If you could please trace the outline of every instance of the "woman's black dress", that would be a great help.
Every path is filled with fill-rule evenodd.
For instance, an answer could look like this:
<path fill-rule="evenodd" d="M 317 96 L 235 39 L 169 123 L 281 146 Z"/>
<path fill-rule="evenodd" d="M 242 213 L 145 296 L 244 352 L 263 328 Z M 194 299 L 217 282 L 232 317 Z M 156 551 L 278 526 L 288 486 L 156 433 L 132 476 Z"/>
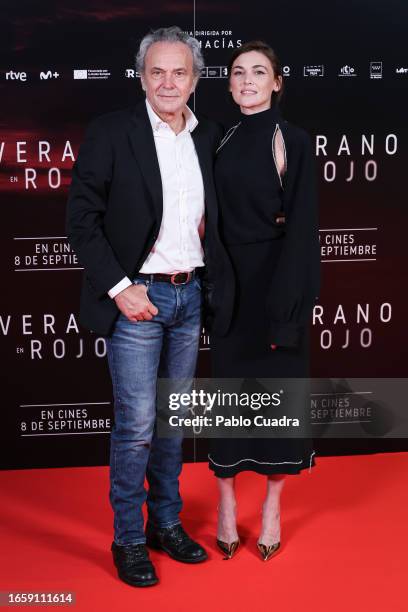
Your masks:
<path fill-rule="evenodd" d="M 212 370 L 214 378 L 307 378 L 309 374 L 309 325 L 312 308 L 319 290 L 319 268 L 320 264 L 314 160 L 309 137 L 305 132 L 283 120 L 277 107 L 251 115 L 242 115 L 240 125 L 225 138 L 216 158 L 215 177 L 219 202 L 221 235 L 231 261 L 235 277 L 235 304 L 230 328 L 226 336 L 211 335 Z M 209 466 L 218 477 L 230 477 L 245 469 L 264 474 L 281 473 L 296 474 L 315 465 L 312 440 L 301 438 L 254 438 L 226 439 L 210 440 Z M 274 159 L 272 143 L 276 129 L 280 129 L 285 144 L 286 168 L 284 178 L 280 178 Z M 287 218 L 284 226 L 276 223 L 276 214 L 283 209 Z M 271 343 L 279 345 L 275 351 L 270 348 Z M 213 304 L 217 304 L 217 288 Z M 215 310 L 223 308 L 220 303 Z"/>

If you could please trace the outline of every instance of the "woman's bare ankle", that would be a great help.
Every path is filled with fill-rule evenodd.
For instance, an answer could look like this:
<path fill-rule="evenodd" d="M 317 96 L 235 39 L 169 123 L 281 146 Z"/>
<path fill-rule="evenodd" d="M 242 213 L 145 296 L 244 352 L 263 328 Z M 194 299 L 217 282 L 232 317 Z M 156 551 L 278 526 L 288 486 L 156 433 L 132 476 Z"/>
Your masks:
<path fill-rule="evenodd" d="M 238 536 L 236 524 L 236 511 L 237 509 L 235 501 L 230 500 L 226 503 L 223 499 L 218 508 L 217 538 L 227 543 L 231 543 L 237 540 Z"/>

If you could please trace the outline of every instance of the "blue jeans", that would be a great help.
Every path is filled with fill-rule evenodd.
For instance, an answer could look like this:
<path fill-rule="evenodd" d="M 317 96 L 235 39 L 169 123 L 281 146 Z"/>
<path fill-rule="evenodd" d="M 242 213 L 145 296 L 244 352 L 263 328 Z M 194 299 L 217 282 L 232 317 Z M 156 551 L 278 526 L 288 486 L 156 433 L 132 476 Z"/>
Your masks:
<path fill-rule="evenodd" d="M 147 285 L 149 299 L 158 309 L 158 314 L 150 321 L 130 322 L 122 313 L 118 318 L 111 336 L 107 340 L 107 353 L 113 388 L 115 421 L 111 436 L 110 467 L 110 499 L 114 514 L 114 542 L 120 545 L 145 543 L 142 505 L 147 500 L 149 521 L 158 527 L 167 527 L 180 523 L 179 514 L 182 507 L 178 480 L 182 465 L 182 438 L 161 438 L 156 435 L 155 425 L 156 415 L 156 392 L 157 378 L 190 379 L 194 377 L 198 352 L 201 323 L 201 289 L 199 279 L 193 278 L 188 284 L 175 286 L 170 283 L 136 278 L 134 283 Z M 147 494 L 144 486 L 145 476 L 149 486 Z"/>

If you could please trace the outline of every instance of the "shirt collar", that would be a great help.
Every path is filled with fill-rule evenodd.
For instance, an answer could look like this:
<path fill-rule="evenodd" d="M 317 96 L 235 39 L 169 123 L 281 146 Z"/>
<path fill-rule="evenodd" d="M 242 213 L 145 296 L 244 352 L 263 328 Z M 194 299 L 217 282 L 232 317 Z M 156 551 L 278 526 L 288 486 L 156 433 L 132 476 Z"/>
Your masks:
<path fill-rule="evenodd" d="M 156 114 L 146 97 L 146 105 L 149 118 L 153 131 L 157 131 L 162 127 L 168 127 L 168 124 L 165 122 Z M 190 132 L 194 130 L 198 123 L 198 121 L 196 117 L 187 104 L 183 110 L 183 114 L 185 118 L 186 124 L 185 129 Z"/>

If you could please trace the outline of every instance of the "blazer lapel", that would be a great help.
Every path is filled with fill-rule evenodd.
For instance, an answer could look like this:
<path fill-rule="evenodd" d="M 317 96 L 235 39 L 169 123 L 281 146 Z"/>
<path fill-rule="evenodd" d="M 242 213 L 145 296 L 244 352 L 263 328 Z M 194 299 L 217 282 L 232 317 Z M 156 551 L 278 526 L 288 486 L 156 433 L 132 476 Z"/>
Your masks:
<path fill-rule="evenodd" d="M 129 138 L 132 149 L 145 180 L 151 195 L 158 223 L 160 226 L 163 212 L 163 195 L 161 177 L 155 144 L 151 126 L 144 101 L 136 107 L 132 115 L 129 132 Z"/>

